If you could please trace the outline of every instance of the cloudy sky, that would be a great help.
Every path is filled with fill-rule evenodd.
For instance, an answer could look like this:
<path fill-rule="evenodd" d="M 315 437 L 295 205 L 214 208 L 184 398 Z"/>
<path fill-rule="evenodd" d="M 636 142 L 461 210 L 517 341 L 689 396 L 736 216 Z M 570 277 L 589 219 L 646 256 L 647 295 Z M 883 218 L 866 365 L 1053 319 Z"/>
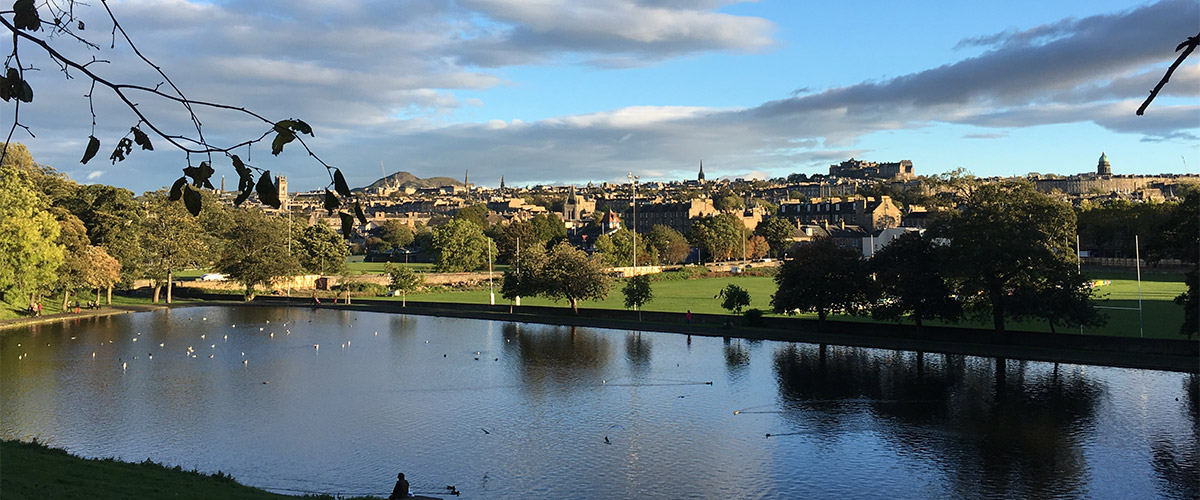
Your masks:
<path fill-rule="evenodd" d="M 1190 0 L 1138 4 L 1127 0 L 964 2 L 661 0 L 420 0 L 355 1 L 299 0 L 109 0 L 112 11 L 143 55 L 159 65 L 188 98 L 243 107 L 270 119 L 300 118 L 316 132 L 307 142 L 321 159 L 341 169 L 353 187 L 403 169 L 423 177 L 445 175 L 495 187 L 503 174 L 508 185 L 624 180 L 628 171 L 655 180 L 694 178 L 701 159 L 708 177 L 780 177 L 793 172 L 826 173 L 829 165 L 851 157 L 877 161 L 912 160 L 919 175 L 964 168 L 978 175 L 1069 174 L 1093 170 L 1101 151 L 1107 152 L 1115 173 L 1199 172 L 1200 168 L 1200 53 L 1183 65 L 1143 117 L 1133 112 L 1175 58 L 1174 47 L 1200 27 L 1200 3 Z M 140 192 L 171 184 L 189 158 L 156 136 L 154 152 L 137 150 L 116 166 L 107 159 L 116 143 L 139 120 L 110 90 L 96 88 L 76 69 L 65 74 L 36 46 L 22 41 L 19 50 L 36 97 L 20 109 L 20 126 L 13 139 L 28 144 L 35 158 L 83 182 L 103 182 Z M 136 59 L 98 1 L 76 12 L 97 51 L 62 33 L 50 38 L 55 47 L 73 57 L 106 80 L 155 87 L 165 80 Z M 292 189 L 319 189 L 330 182 L 324 169 L 295 144 L 273 158 L 269 141 L 236 151 L 248 164 L 287 175 Z M 197 108 L 206 140 L 221 147 L 258 137 L 268 127 L 241 113 Z M 196 136 L 185 112 L 150 95 L 130 91 L 127 96 L 166 134 Z M 85 166 L 79 162 L 94 126 L 102 152 Z M 218 176 L 237 179 L 227 158 L 214 157 Z M 13 124 L 11 103 L 0 117 L 5 130 Z"/>

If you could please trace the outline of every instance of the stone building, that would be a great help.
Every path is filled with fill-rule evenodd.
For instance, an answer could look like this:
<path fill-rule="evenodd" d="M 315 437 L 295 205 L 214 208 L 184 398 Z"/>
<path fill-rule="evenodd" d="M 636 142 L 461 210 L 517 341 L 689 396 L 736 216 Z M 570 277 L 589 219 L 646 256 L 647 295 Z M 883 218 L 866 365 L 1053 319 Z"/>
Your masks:
<path fill-rule="evenodd" d="M 834 177 L 861 179 L 898 179 L 902 180 L 914 177 L 913 166 L 911 160 L 904 160 L 897 162 L 884 163 L 863 161 L 852 158 L 839 164 L 830 166 L 829 176 Z"/>
<path fill-rule="evenodd" d="M 561 214 L 562 219 L 567 222 L 580 221 L 591 218 L 592 214 L 595 210 L 596 204 L 595 200 L 590 200 L 576 193 L 575 187 L 572 185 L 564 202 Z"/>
<path fill-rule="evenodd" d="M 715 214 L 718 212 L 710 199 L 694 199 L 684 202 L 645 204 L 639 204 L 637 208 L 636 221 L 632 210 L 627 208 L 620 216 L 627 222 L 627 227 L 636 224 L 637 232 L 641 233 L 648 232 L 655 225 L 663 225 L 685 234 L 690 230 L 692 219 Z"/>
<path fill-rule="evenodd" d="M 877 200 L 873 198 L 859 198 L 843 201 L 836 198 L 826 200 L 781 204 L 779 210 L 779 215 L 793 219 L 799 223 L 817 224 L 826 223 L 839 226 L 858 226 L 868 231 L 872 231 L 901 226 L 902 212 L 889 196 L 882 196 Z"/>

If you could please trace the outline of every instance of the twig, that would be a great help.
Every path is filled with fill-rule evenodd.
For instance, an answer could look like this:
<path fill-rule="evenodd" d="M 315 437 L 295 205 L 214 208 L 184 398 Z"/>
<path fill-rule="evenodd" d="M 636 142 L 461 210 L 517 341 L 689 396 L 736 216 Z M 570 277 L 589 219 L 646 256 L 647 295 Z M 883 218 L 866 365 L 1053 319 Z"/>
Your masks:
<path fill-rule="evenodd" d="M 1181 44 L 1177 46 L 1176 51 L 1184 50 L 1175 61 L 1168 69 L 1162 78 L 1150 93 L 1148 97 L 1138 109 L 1135 114 L 1141 117 L 1150 104 L 1169 80 L 1173 73 L 1181 64 L 1197 47 L 1200 42 L 1200 32 L 1196 36 L 1190 37 Z"/>

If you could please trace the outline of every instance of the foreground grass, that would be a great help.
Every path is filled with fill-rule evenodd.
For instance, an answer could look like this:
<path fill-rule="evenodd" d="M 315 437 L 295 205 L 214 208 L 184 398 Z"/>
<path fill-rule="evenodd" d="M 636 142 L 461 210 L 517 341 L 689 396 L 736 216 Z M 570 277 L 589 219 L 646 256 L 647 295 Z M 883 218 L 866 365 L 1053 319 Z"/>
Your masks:
<path fill-rule="evenodd" d="M 211 499 L 283 500 L 301 498 L 294 496 L 276 494 L 237 483 L 232 477 L 220 473 L 213 475 L 162 466 L 151 462 L 135 463 L 122 462 L 111 459 L 85 459 L 73 456 L 62 450 L 50 448 L 38 443 L 30 443 L 4 439 L 0 444 L 0 462 L 3 466 L 3 472 L 0 476 L 0 490 L 5 500 L 58 498 L 115 499 L 144 498 Z M 333 499 L 331 495 L 303 497 Z"/>

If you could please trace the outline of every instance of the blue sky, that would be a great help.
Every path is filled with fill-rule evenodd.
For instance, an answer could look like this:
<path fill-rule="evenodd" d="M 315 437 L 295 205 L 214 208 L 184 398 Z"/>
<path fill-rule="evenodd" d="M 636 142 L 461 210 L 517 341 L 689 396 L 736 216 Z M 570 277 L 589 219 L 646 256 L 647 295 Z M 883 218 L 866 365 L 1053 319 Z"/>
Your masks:
<path fill-rule="evenodd" d="M 298 117 L 317 131 L 310 143 L 322 159 L 341 168 L 352 186 L 369 183 L 385 171 L 460 177 L 469 169 L 472 182 L 495 186 L 502 174 L 510 185 L 623 180 L 629 170 L 655 180 L 691 178 L 701 158 L 710 177 L 776 177 L 793 172 L 825 173 L 829 165 L 851 157 L 879 161 L 912 160 L 919 174 L 934 174 L 962 167 L 978 175 L 1070 174 L 1092 170 L 1101 151 L 1107 152 L 1116 173 L 1176 173 L 1200 171 L 1200 58 L 1188 61 L 1143 118 L 1133 112 L 1175 56 L 1173 48 L 1200 27 L 1200 4 L 1193 1 L 1131 2 L 835 2 L 695 0 L 415 0 L 370 2 L 129 0 L 110 4 L 141 50 L 166 70 L 191 98 L 244 106 L 274 119 Z M 28 144 L 37 159 L 80 180 L 118 185 L 139 192 L 171 184 L 188 158 L 164 144 L 113 166 L 101 156 L 84 166 L 77 162 L 91 129 L 84 81 L 67 80 L 30 46 L 21 46 L 23 59 L 43 68 L 31 81 L 39 99 L 21 112 L 36 139 L 17 131 L 13 139 Z M 317 189 L 329 182 L 324 170 L 294 146 L 275 158 L 260 146 L 238 153 L 258 167 L 287 175 L 292 188 Z M 136 120 L 108 94 L 97 92 L 97 133 L 107 152 Z M 204 112 L 205 136 L 222 145 L 259 135 L 262 127 L 234 115 Z M 121 44 L 99 71 L 112 78 L 155 84 L 156 78 L 130 60 Z M 189 131 L 179 112 L 143 96 L 138 103 L 168 130 Z M 105 44 L 111 25 L 99 12 L 84 12 L 89 35 Z M 218 176 L 236 177 L 226 159 L 215 158 Z"/>

